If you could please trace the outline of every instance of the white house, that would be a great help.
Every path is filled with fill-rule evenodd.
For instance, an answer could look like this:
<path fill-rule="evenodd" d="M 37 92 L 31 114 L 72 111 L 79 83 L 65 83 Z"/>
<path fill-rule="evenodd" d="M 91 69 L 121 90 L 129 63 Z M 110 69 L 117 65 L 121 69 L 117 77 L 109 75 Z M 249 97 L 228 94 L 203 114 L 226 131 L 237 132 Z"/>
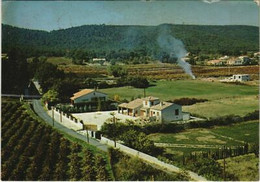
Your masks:
<path fill-rule="evenodd" d="M 97 101 L 99 99 L 102 101 L 106 101 L 108 98 L 107 94 L 94 90 L 90 89 L 84 89 L 76 93 L 74 93 L 73 97 L 70 98 L 72 104 L 83 103 L 94 101 Z"/>
<path fill-rule="evenodd" d="M 118 113 L 124 114 L 135 117 L 139 117 L 144 119 L 148 119 L 152 121 L 157 121 L 163 123 L 171 122 L 172 121 L 183 120 L 182 107 L 182 106 L 173 103 L 167 102 L 160 102 L 159 98 L 154 97 L 150 97 L 152 96 L 141 99 L 137 99 L 132 101 L 128 103 L 123 103 L 118 106 Z"/>
<path fill-rule="evenodd" d="M 173 103 L 165 102 L 160 102 L 160 103 L 151 107 L 150 112 L 150 117 L 152 117 L 156 119 L 156 121 L 165 122 L 169 122 L 178 120 L 182 120 L 183 119 L 182 114 L 182 107 L 179 105 Z"/>
<path fill-rule="evenodd" d="M 249 81 L 250 80 L 250 76 L 247 74 L 237 74 L 239 75 L 234 75 L 230 78 L 234 81 Z"/>

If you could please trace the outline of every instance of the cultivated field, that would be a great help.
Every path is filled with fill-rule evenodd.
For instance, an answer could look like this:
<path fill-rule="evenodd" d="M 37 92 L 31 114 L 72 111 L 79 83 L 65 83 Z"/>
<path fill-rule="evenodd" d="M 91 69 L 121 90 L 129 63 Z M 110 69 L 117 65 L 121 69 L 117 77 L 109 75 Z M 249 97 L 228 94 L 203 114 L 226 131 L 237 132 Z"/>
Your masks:
<path fill-rule="evenodd" d="M 225 126 L 217 127 L 210 129 L 204 129 L 200 128 L 196 129 L 190 129 L 183 132 L 172 134 L 157 133 L 149 135 L 149 139 L 150 139 L 157 143 L 165 143 L 165 147 L 169 153 L 173 153 L 181 156 L 183 152 L 188 153 L 192 151 L 204 151 L 208 149 L 216 149 L 222 147 L 223 145 L 228 146 L 236 146 L 243 145 L 244 142 L 251 143 L 259 143 L 259 137 L 258 135 L 259 131 L 259 121 L 250 121 L 246 122 L 229 126 Z"/>
<path fill-rule="evenodd" d="M 258 109 L 258 97 L 256 96 L 235 96 L 233 97 L 223 98 L 215 100 L 211 100 L 207 102 L 202 103 L 198 103 L 190 106 L 183 106 L 183 110 L 187 112 L 208 118 L 212 118 L 220 116 L 229 115 L 236 115 L 243 116 Z"/>
<path fill-rule="evenodd" d="M 102 155 L 90 150 L 84 145 L 69 140 L 52 128 L 31 116 L 24 106 L 18 102 L 2 102 L 2 126 L 1 131 L 2 135 L 1 140 L 1 179 L 5 181 L 8 180 L 22 181 L 24 180 L 35 181 L 39 180 L 44 181 L 55 181 L 76 180 L 92 181 L 109 180 L 113 179 L 109 163 Z"/>
<path fill-rule="evenodd" d="M 164 63 L 158 62 L 155 62 L 147 64 L 128 65 L 124 65 L 127 69 L 130 75 L 138 75 L 146 77 L 150 79 L 191 79 L 180 67 L 175 64 Z M 192 66 L 192 70 L 195 76 L 200 78 L 213 77 L 223 77 L 230 76 L 234 74 L 250 74 L 253 79 L 258 79 L 258 66 L 232 66 L 228 67 L 226 66 L 222 67 L 208 66 L 199 66 L 195 65 L 197 66 Z M 72 65 L 72 60 L 67 58 L 61 57 L 50 57 L 47 61 L 59 66 L 59 68 L 67 72 L 71 72 L 76 73 L 82 75 L 100 75 L 104 74 L 107 75 L 107 66 L 103 66 L 95 65 L 97 66 L 81 65 Z"/>

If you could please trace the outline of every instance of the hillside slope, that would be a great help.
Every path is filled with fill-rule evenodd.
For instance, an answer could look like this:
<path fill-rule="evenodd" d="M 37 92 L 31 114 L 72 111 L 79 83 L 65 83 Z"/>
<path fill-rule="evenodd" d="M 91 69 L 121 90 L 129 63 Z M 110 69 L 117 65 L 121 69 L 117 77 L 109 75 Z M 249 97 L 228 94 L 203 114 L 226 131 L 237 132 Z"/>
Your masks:
<path fill-rule="evenodd" d="M 258 51 L 259 33 L 259 28 L 251 26 L 210 26 L 188 25 L 178 25 L 166 24 L 155 26 L 129 26 L 107 25 L 87 25 L 65 29 L 56 30 L 50 32 L 24 29 L 2 24 L 2 42 L 3 52 L 7 51 L 12 47 L 19 47 L 39 50 L 54 51 L 67 51 L 73 49 L 91 50 L 100 51 L 117 51 L 121 49 L 130 50 L 145 49 L 149 55 L 153 55 L 161 51 L 156 40 L 166 26 L 170 34 L 176 38 L 182 40 L 187 50 L 194 53 L 202 52 L 205 53 L 221 53 L 223 54 L 236 51 Z"/>

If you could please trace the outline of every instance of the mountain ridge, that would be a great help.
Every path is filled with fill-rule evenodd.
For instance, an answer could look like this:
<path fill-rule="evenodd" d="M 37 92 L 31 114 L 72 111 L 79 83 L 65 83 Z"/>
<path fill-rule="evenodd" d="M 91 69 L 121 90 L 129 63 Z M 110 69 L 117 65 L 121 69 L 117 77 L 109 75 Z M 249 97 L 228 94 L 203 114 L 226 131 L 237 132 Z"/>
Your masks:
<path fill-rule="evenodd" d="M 49 52 L 58 51 L 65 52 L 68 50 L 76 49 L 98 51 L 118 51 L 122 49 L 132 51 L 138 49 L 145 49 L 150 55 L 158 53 L 160 49 L 156 40 L 163 27 L 167 27 L 171 35 L 182 41 L 189 52 L 197 53 L 201 52 L 208 53 L 221 53 L 239 51 L 254 51 L 258 50 L 259 34 L 259 27 L 244 25 L 188 25 L 162 24 L 157 26 L 137 25 L 85 25 L 63 29 L 50 31 L 50 32 L 42 30 L 34 30 L 2 24 L 2 47 L 5 52 L 14 47 L 20 47 L 28 49 L 35 49 L 39 51 L 45 51 Z"/>

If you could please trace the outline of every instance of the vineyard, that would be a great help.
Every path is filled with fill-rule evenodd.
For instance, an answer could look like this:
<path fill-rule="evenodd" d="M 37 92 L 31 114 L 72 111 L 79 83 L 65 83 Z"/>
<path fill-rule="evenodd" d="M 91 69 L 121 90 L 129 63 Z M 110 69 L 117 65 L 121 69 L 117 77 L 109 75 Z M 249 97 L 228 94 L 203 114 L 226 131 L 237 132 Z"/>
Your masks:
<path fill-rule="evenodd" d="M 149 79 L 186 79 L 191 77 L 186 74 L 181 67 L 175 64 L 163 63 L 149 63 L 151 64 L 125 65 L 123 66 L 127 68 L 129 75 L 139 75 L 145 77 Z M 218 77 L 225 77 L 230 76 L 234 74 L 250 74 L 253 80 L 258 78 L 258 66 L 234 66 L 230 67 L 226 66 L 222 67 L 204 66 L 192 66 L 192 70 L 194 74 L 197 78 Z M 67 73 L 71 72 L 79 75 L 98 76 L 103 76 L 108 74 L 106 66 L 99 66 L 77 65 L 65 65 L 61 64 L 63 65 L 59 65 L 59 69 L 63 70 Z"/>
<path fill-rule="evenodd" d="M 59 181 L 71 180 L 76 181 L 80 180 L 89 181 L 96 181 L 112 180 L 113 178 L 109 169 L 107 160 L 101 154 L 97 154 L 76 142 L 72 142 L 50 127 L 38 121 L 29 115 L 23 105 L 18 102 L 2 102 L 2 135 L 1 142 L 2 146 L 1 151 L 1 180 L 9 180 L 20 181 L 25 180 L 36 181 L 34 180 L 48 181 L 52 180 Z"/>

